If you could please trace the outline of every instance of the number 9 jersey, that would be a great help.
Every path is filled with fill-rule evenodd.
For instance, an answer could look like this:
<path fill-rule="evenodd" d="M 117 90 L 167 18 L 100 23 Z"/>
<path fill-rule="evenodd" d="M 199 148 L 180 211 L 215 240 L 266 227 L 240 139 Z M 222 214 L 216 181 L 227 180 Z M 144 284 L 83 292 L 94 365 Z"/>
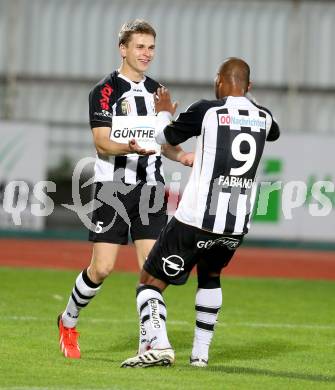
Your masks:
<path fill-rule="evenodd" d="M 263 152 L 265 141 L 274 141 L 278 139 L 280 133 L 278 125 L 269 110 L 256 104 L 245 97 L 237 97 L 229 96 L 222 99 L 209 101 L 204 99 L 193 104 L 173 122 L 164 128 L 164 135 L 167 142 L 173 145 L 179 144 L 193 136 L 197 136 L 195 159 L 192 172 L 175 215 L 180 222 L 215 233 L 224 234 L 238 235 L 247 233 L 250 225 L 250 218 L 255 200 L 257 188 L 255 180 L 257 168 Z"/>

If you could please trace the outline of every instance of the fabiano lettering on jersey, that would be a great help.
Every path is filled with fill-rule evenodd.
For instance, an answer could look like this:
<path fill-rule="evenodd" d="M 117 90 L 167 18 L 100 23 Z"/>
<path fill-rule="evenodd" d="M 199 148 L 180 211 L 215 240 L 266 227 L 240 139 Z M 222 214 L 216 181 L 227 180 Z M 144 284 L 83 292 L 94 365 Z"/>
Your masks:
<path fill-rule="evenodd" d="M 218 184 L 219 186 L 228 187 L 236 187 L 248 189 L 252 188 L 254 181 L 253 179 L 248 179 L 235 176 L 226 176 L 220 175 L 218 179 Z"/>

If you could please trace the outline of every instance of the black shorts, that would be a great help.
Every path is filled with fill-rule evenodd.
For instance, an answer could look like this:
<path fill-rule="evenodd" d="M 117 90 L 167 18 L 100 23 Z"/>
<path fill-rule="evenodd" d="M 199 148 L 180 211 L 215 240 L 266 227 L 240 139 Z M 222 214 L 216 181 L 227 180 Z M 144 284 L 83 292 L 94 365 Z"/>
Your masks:
<path fill-rule="evenodd" d="M 180 285 L 186 282 L 193 267 L 197 264 L 207 264 L 201 269 L 205 269 L 210 273 L 220 273 L 222 268 L 228 265 L 235 252 L 235 250 L 241 243 L 243 239 L 243 235 L 222 235 L 209 232 L 184 224 L 173 218 L 172 218 L 168 225 L 164 228 L 149 255 L 144 265 L 144 270 L 156 278 L 161 280 L 168 284 Z"/>
<path fill-rule="evenodd" d="M 94 209 L 92 215 L 92 224 L 89 234 L 89 240 L 95 242 L 103 242 L 119 244 L 123 245 L 128 243 L 129 229 L 133 241 L 144 239 L 152 239 L 156 240 L 160 232 L 167 222 L 166 205 L 164 197 L 164 186 L 161 182 L 156 186 L 150 186 L 146 184 L 131 185 L 122 183 L 110 182 L 97 182 L 94 194 Z"/>

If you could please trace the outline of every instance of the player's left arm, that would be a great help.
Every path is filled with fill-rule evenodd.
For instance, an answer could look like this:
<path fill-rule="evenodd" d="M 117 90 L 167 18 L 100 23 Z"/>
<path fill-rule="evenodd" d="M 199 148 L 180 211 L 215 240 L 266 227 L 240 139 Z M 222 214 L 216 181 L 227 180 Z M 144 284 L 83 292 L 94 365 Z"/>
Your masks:
<path fill-rule="evenodd" d="M 191 105 L 185 112 L 181 113 L 175 121 L 172 121 L 172 115 L 174 114 L 176 107 L 176 103 L 172 103 L 169 92 L 166 88 L 158 89 L 155 99 L 155 106 L 158 118 L 158 133 L 156 136 L 156 142 L 162 145 L 167 143 L 171 145 L 178 145 L 190 138 L 194 136 L 199 136 L 201 132 L 202 123 L 205 111 L 204 106 L 204 101 L 199 101 Z"/>
<path fill-rule="evenodd" d="M 266 141 L 271 141 L 269 142 L 275 141 L 279 138 L 280 134 L 280 129 L 278 124 L 276 120 L 268 109 L 258 103 L 254 97 L 250 92 L 248 92 L 246 97 L 257 107 L 265 111 L 268 115 L 267 115 L 269 120 L 267 120 L 266 128 L 266 132 L 267 136 L 266 137 Z"/>
<path fill-rule="evenodd" d="M 272 121 L 271 126 L 267 134 L 266 141 L 275 141 L 279 138 L 280 134 L 280 129 L 278 124 L 274 118 L 272 116 Z"/>
<path fill-rule="evenodd" d="M 169 144 L 163 144 L 162 147 L 162 154 L 169 159 L 175 161 L 179 162 L 184 165 L 187 166 L 193 166 L 194 157 L 194 153 L 192 152 L 185 152 L 179 145 L 173 146 Z"/>
<path fill-rule="evenodd" d="M 263 107 L 262 107 L 265 112 L 266 112 L 268 119 L 266 122 L 266 132 L 267 136 L 266 137 L 266 141 L 270 141 L 271 142 L 275 141 L 279 138 L 280 134 L 280 130 L 279 126 L 277 122 L 270 111 L 267 108 Z"/>

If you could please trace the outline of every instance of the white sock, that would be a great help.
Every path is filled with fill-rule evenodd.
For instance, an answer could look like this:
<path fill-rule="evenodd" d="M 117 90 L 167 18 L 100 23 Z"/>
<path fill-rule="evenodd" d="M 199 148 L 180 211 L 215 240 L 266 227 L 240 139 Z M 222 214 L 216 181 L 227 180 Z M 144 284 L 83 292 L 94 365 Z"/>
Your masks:
<path fill-rule="evenodd" d="M 145 332 L 144 337 L 140 339 L 139 351 L 145 352 L 149 347 L 152 349 L 162 349 L 171 348 L 171 345 L 168 339 L 166 328 L 166 319 L 167 313 L 163 297 L 162 296 L 158 289 L 154 289 L 149 286 L 143 286 L 139 288 L 137 296 L 137 308 L 140 321 L 142 324 L 143 331 Z M 142 339 L 144 343 L 140 343 Z"/>
<path fill-rule="evenodd" d="M 222 293 L 221 288 L 207 289 L 199 288 L 196 294 L 195 304 L 196 314 L 196 322 L 193 345 L 192 354 L 192 358 L 200 358 L 206 360 L 208 360 L 209 347 L 211 343 L 214 332 L 214 326 L 217 321 L 218 313 L 222 305 Z"/>
<path fill-rule="evenodd" d="M 141 320 L 139 326 L 139 340 L 138 355 L 139 355 L 145 352 L 149 349 L 150 349 L 150 341 L 146 330 L 144 325 Z"/>
<path fill-rule="evenodd" d="M 86 269 L 79 274 L 77 278 L 67 305 L 65 310 L 62 315 L 62 320 L 65 327 L 71 328 L 75 327 L 78 321 L 79 313 L 82 308 L 87 306 L 93 297 L 97 294 L 101 287 L 101 283 L 97 284 L 94 283 L 88 278 Z"/>

